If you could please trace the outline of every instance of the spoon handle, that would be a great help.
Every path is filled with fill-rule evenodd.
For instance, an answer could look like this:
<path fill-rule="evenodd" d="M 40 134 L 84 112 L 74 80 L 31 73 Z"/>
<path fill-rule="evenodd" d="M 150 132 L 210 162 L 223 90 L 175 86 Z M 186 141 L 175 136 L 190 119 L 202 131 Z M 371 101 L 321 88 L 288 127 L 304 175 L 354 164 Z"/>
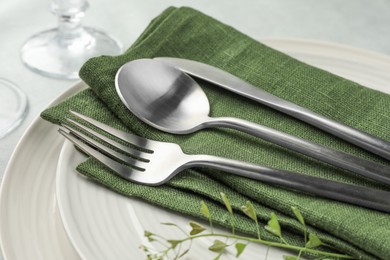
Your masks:
<path fill-rule="evenodd" d="M 161 57 L 156 59 L 158 59 L 176 67 L 189 75 L 205 80 L 230 91 L 250 99 L 296 118 L 302 121 L 312 125 L 327 132 L 384 158 L 390 161 L 390 142 L 379 138 L 344 124 L 323 116 L 312 111 L 276 96 L 250 84 L 243 80 L 225 71 L 207 64 L 190 60 L 167 57 Z"/>
<path fill-rule="evenodd" d="M 322 161 L 327 163 L 350 171 L 380 182 L 390 185 L 390 167 L 371 161 L 348 154 L 344 152 L 338 151 L 325 146 L 314 143 L 295 136 L 290 135 L 280 131 L 237 118 L 211 118 L 208 122 L 203 125 L 203 127 L 226 127 L 244 132 L 281 146 Z"/>
<path fill-rule="evenodd" d="M 263 182 L 277 185 L 305 192 L 327 198 L 352 204 L 390 213 L 390 202 L 388 198 L 390 197 L 390 192 L 371 188 L 342 183 L 334 181 L 283 170 L 271 168 L 245 162 L 207 155 L 189 155 L 194 160 L 188 165 L 193 166 L 205 166 L 248 178 Z"/>

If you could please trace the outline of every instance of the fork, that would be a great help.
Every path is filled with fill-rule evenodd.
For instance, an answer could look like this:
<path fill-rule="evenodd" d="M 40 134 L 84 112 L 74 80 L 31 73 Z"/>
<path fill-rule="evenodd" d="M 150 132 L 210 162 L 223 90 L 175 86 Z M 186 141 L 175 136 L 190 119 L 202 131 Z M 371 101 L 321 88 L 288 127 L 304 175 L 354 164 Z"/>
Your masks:
<path fill-rule="evenodd" d="M 390 192 L 370 188 L 347 184 L 320 178 L 254 164 L 210 155 L 193 155 L 185 154 L 177 144 L 152 140 L 118 130 L 79 113 L 71 111 L 71 113 L 84 123 L 79 123 L 74 120 L 67 118 L 66 122 L 58 131 L 77 147 L 109 168 L 116 174 L 129 181 L 147 185 L 161 185 L 185 169 L 195 167 L 209 167 L 255 180 L 260 181 L 310 193 L 319 196 L 385 212 L 390 213 Z M 125 145 L 103 135 L 85 126 L 86 122 L 127 143 L 136 148 Z M 94 140 L 73 127 L 75 126 L 94 138 Z M 107 144 L 117 149 L 109 148 Z"/>

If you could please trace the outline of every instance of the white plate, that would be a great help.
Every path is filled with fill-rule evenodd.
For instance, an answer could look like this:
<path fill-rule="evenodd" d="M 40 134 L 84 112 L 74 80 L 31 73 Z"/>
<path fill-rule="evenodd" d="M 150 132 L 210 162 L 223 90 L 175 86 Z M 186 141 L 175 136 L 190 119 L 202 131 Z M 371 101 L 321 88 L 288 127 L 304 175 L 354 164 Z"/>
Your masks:
<path fill-rule="evenodd" d="M 57 134 L 57 127 L 46 122 L 38 117 L 26 131 L 16 147 L 5 172 L 0 192 L 0 241 L 5 259 L 14 260 L 37 259 L 76 259 L 80 258 L 68 240 L 61 221 L 55 196 L 55 174 L 58 158 L 63 142 L 63 138 Z M 302 40 L 263 40 L 263 42 L 314 65 L 355 80 L 367 86 L 381 90 L 388 93 L 390 80 L 390 58 L 379 54 L 332 44 Z M 86 245 L 79 241 L 83 238 L 77 236 L 72 225 L 73 219 L 63 216 L 67 231 L 81 256 L 89 256 L 88 250 L 101 250 L 101 248 L 90 248 L 86 246 L 94 246 L 99 238 L 93 237 L 84 237 L 86 241 L 92 240 L 92 244 Z M 142 237 L 142 233 L 145 226 L 134 224 L 134 218 L 144 217 L 141 212 L 125 212 L 124 217 L 128 224 L 129 228 L 136 228 L 135 238 L 129 241 L 125 250 L 139 254 L 136 244 L 132 244 L 133 240 Z M 56 99 L 53 104 L 58 103 L 82 88 L 84 84 L 77 84 Z M 102 228 L 103 237 L 115 231 L 110 228 L 115 222 L 110 221 L 103 224 L 97 224 L 90 229 Z M 73 217 L 80 216 L 78 212 L 72 211 L 67 207 L 75 203 L 70 197 L 66 201 L 60 200 L 62 212 L 73 212 Z M 153 231 L 160 231 L 159 219 L 153 217 L 151 223 Z M 85 205 L 89 207 L 97 207 L 95 199 L 89 197 L 91 205 Z M 92 215 L 83 215 L 78 219 L 74 219 L 75 223 L 85 217 L 90 219 Z M 113 209 L 119 207 L 112 204 Z M 110 243 L 101 247 L 106 248 Z M 137 259 L 135 256 L 128 259 Z M 113 255 L 110 259 L 116 259 Z M 154 224 L 157 229 L 153 228 Z"/>
<path fill-rule="evenodd" d="M 54 259 L 59 260 L 80 259 L 70 242 L 64 230 L 58 209 L 55 193 L 55 177 L 58 158 L 64 140 L 57 132 L 57 127 L 37 117 L 28 128 L 17 145 L 6 168 L 0 191 L 0 236 L 1 246 L 4 258 L 12 260 L 39 259 Z M 80 90 L 85 85 L 77 84 L 56 99 L 52 104 L 56 104 Z"/>
<path fill-rule="evenodd" d="M 188 222 L 191 218 L 173 213 L 137 200 L 119 195 L 89 181 L 75 171 L 75 167 L 86 158 L 75 150 L 72 144 L 66 142 L 61 152 L 57 174 L 57 196 L 61 215 L 68 234 L 75 248 L 84 259 L 143 259 L 146 255 L 138 248 L 142 244 L 148 244 L 143 235 L 145 230 L 160 234 L 173 239 L 182 237 L 181 232 L 174 228 L 166 228 L 159 223 L 164 222 L 173 222 L 182 227 L 188 227 Z M 390 59 L 368 52 L 337 45 L 310 41 L 296 40 L 265 40 L 264 42 L 293 56 L 318 67 L 328 70 L 366 85 L 390 93 L 390 88 L 384 88 L 390 84 Z M 212 237 L 194 244 L 188 259 L 213 259 L 212 255 L 206 248 L 212 244 Z M 244 252 L 241 259 L 265 259 L 266 249 L 257 246 L 253 246 Z M 281 250 L 273 249 L 268 252 L 268 259 L 281 259 L 286 252 Z M 235 259 L 234 251 L 223 259 Z"/>

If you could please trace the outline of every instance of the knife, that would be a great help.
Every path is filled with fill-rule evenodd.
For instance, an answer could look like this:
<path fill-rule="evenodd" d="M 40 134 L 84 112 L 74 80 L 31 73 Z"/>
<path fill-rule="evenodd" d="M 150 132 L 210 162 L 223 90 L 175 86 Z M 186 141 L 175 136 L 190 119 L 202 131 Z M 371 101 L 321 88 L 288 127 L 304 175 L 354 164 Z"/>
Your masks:
<path fill-rule="evenodd" d="M 382 157 L 390 161 L 390 142 L 379 138 L 354 128 L 328 118 L 288 101 L 273 95 L 223 70 L 207 64 L 191 60 L 171 57 L 158 57 L 154 58 L 167 63 L 194 77 L 207 81 L 235 93 L 253 100 L 291 116 L 336 136 L 344 140 Z"/>

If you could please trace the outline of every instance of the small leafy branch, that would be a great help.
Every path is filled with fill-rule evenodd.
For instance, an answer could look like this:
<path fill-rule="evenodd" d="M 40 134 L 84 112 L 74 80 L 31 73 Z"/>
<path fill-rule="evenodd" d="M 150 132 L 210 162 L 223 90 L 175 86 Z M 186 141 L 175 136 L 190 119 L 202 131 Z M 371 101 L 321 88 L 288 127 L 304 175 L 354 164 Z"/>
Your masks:
<path fill-rule="evenodd" d="M 212 216 L 205 202 L 201 200 L 200 210 L 203 215 L 208 219 L 210 227 L 208 229 L 196 222 L 189 222 L 191 230 L 188 234 L 184 229 L 173 223 L 161 223 L 164 225 L 173 226 L 183 232 L 185 236 L 180 239 L 167 239 L 157 234 L 145 230 L 145 236 L 149 242 L 157 243 L 161 245 L 163 250 L 159 251 L 143 245 L 141 248 L 146 254 L 148 260 L 177 259 L 181 258 L 189 252 L 193 241 L 200 238 L 209 237 L 215 237 L 214 241 L 208 249 L 216 254 L 215 260 L 218 260 L 225 252 L 228 247 L 235 246 L 236 258 L 242 254 L 249 243 L 262 244 L 271 247 L 276 247 L 286 249 L 297 252 L 297 256 L 284 256 L 284 260 L 300 260 L 303 253 L 310 253 L 318 256 L 317 260 L 342 259 L 353 259 L 351 256 L 319 250 L 319 246 L 328 246 L 322 242 L 318 236 L 312 233 L 307 234 L 307 228 L 303 217 L 298 208 L 294 207 L 291 208 L 296 218 L 303 226 L 303 233 L 305 245 L 302 247 L 289 244 L 283 237 L 281 228 L 276 214 L 272 213 L 264 230 L 279 238 L 279 242 L 269 241 L 262 238 L 256 212 L 252 203 L 248 201 L 241 208 L 242 212 L 255 222 L 257 234 L 257 238 L 240 235 L 235 234 L 235 216 L 230 201 L 224 193 L 221 193 L 222 200 L 228 211 L 231 217 L 231 233 L 226 234 L 222 233 L 215 233 L 213 229 Z M 187 246 L 183 251 L 183 245 Z"/>

